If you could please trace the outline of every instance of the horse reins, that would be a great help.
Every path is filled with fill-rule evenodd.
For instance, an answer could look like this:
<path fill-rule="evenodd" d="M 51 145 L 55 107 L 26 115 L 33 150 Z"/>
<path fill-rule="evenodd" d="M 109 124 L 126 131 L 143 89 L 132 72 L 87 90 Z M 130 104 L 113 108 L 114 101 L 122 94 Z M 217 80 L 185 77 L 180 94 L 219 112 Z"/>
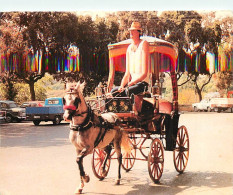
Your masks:
<path fill-rule="evenodd" d="M 111 99 L 106 102 L 105 101 L 105 105 L 102 105 L 98 107 L 103 107 L 107 104 L 111 102 L 115 97 L 117 97 L 122 93 L 124 92 L 122 91 L 123 92 L 116 91 L 112 93 L 112 95 L 116 93 L 119 93 L 115 96 L 108 99 Z M 98 103 L 94 103 L 93 106 L 97 104 Z"/>

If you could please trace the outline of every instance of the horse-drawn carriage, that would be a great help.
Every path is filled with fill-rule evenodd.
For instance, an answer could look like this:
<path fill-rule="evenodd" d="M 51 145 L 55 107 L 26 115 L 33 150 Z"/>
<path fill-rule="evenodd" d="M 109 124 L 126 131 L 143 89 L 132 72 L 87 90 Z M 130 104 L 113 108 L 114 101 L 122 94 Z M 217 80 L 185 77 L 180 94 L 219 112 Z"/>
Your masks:
<path fill-rule="evenodd" d="M 94 100 L 95 109 L 98 109 L 100 113 L 107 112 L 114 112 L 120 119 L 120 127 L 121 131 L 127 132 L 131 143 L 131 150 L 123 153 L 122 167 L 127 171 L 132 168 L 136 160 L 143 160 L 148 161 L 148 169 L 150 177 L 156 184 L 162 176 L 164 164 L 164 150 L 169 151 L 173 151 L 173 157 L 175 168 L 181 174 L 186 168 L 189 156 L 189 139 L 187 130 L 185 126 L 178 127 L 179 120 L 178 103 L 178 90 L 175 69 L 177 58 L 177 50 L 175 46 L 168 42 L 152 37 L 143 37 L 149 42 L 150 62 L 149 70 L 150 74 L 150 81 L 148 90 L 140 94 L 126 97 L 113 97 L 106 95 L 113 87 L 115 71 L 125 72 L 126 51 L 131 40 L 126 40 L 118 43 L 108 45 L 109 51 L 110 70 L 107 88 L 100 85 L 96 88 L 96 99 Z M 102 179 L 106 176 L 110 166 L 110 162 L 114 155 L 113 151 L 111 157 L 107 159 L 106 170 L 104 176 L 101 168 L 106 157 L 106 151 L 99 149 L 94 149 L 92 165 L 94 174 L 97 178 Z M 169 72 L 173 97 L 171 101 L 166 100 L 162 98 L 162 87 L 164 80 L 164 72 Z M 137 158 L 136 151 L 139 150 L 141 155 Z M 152 140 L 150 146 L 148 146 L 148 140 Z"/>
<path fill-rule="evenodd" d="M 118 176 L 116 184 L 120 184 L 121 174 L 121 165 L 127 172 L 132 168 L 136 160 L 143 160 L 148 162 L 148 168 L 149 174 L 153 182 L 158 182 L 162 175 L 164 164 L 164 149 L 167 151 L 173 151 L 174 164 L 177 171 L 181 174 L 186 168 L 189 156 L 189 139 L 187 130 L 185 126 L 178 127 L 179 120 L 178 103 L 178 94 L 177 81 L 175 71 L 175 67 L 177 59 L 177 49 L 171 43 L 152 37 L 143 37 L 149 43 L 150 63 L 149 67 L 150 79 L 148 90 L 136 95 L 132 94 L 126 97 L 113 96 L 108 93 L 113 87 L 115 71 L 125 72 L 126 51 L 129 44 L 130 40 L 123 41 L 118 43 L 109 45 L 109 52 L 110 68 L 107 88 L 100 85 L 96 88 L 96 98 L 89 100 L 89 107 L 82 93 L 85 84 L 80 82 L 67 84 L 66 94 L 64 97 L 64 108 L 65 112 L 63 117 L 66 121 L 70 121 L 70 140 L 76 149 L 77 155 L 77 162 L 80 170 L 81 182 L 76 192 L 81 193 L 84 186 L 84 182 L 89 182 L 89 176 L 85 173 L 83 165 L 83 158 L 87 155 L 93 153 L 92 164 L 93 171 L 96 177 L 102 180 L 107 176 L 110 166 L 110 162 L 114 157 L 115 152 L 118 162 Z M 162 98 L 162 87 L 164 79 L 164 72 L 169 72 L 173 97 L 169 100 Z M 139 158 L 136 152 L 137 150 L 141 152 Z"/>

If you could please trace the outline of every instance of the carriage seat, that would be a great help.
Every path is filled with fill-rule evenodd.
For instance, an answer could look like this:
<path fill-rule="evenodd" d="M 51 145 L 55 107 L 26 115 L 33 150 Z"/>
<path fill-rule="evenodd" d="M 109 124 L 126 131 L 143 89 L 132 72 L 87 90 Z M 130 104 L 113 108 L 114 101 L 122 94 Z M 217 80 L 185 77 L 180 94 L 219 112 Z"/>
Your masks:
<path fill-rule="evenodd" d="M 159 104 L 158 106 L 159 113 L 170 114 L 171 114 L 172 110 L 172 104 L 171 102 L 164 99 L 158 99 Z M 156 101 L 155 98 L 144 98 L 142 99 L 150 103 L 155 107 L 157 107 L 156 105 Z"/>

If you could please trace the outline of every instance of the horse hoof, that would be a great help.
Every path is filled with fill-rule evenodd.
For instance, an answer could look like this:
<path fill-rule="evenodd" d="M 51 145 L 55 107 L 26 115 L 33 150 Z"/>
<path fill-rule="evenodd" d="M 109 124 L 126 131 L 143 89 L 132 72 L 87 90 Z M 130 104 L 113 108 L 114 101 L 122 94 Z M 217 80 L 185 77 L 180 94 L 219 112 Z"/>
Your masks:
<path fill-rule="evenodd" d="M 80 194 L 82 194 L 82 190 L 84 189 L 78 189 L 75 193 L 75 195 Z"/>
<path fill-rule="evenodd" d="M 87 183 L 91 180 L 90 179 L 89 175 L 85 175 L 83 178 L 86 184 Z"/>
<path fill-rule="evenodd" d="M 118 179 L 115 184 L 116 185 L 120 185 L 120 179 Z"/>

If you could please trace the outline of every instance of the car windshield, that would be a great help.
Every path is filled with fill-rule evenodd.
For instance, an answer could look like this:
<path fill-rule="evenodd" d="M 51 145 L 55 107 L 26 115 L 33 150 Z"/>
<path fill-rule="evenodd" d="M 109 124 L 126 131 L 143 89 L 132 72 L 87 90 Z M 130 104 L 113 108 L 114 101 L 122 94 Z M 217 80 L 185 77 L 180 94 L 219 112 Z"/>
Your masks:
<path fill-rule="evenodd" d="M 14 103 L 10 103 L 9 106 L 11 108 L 16 108 L 17 106 L 18 105 Z"/>
<path fill-rule="evenodd" d="M 26 108 L 27 107 L 31 105 L 28 103 L 24 103 L 19 107 L 24 108 Z"/>
<path fill-rule="evenodd" d="M 59 104 L 59 100 L 48 100 L 48 104 Z"/>

